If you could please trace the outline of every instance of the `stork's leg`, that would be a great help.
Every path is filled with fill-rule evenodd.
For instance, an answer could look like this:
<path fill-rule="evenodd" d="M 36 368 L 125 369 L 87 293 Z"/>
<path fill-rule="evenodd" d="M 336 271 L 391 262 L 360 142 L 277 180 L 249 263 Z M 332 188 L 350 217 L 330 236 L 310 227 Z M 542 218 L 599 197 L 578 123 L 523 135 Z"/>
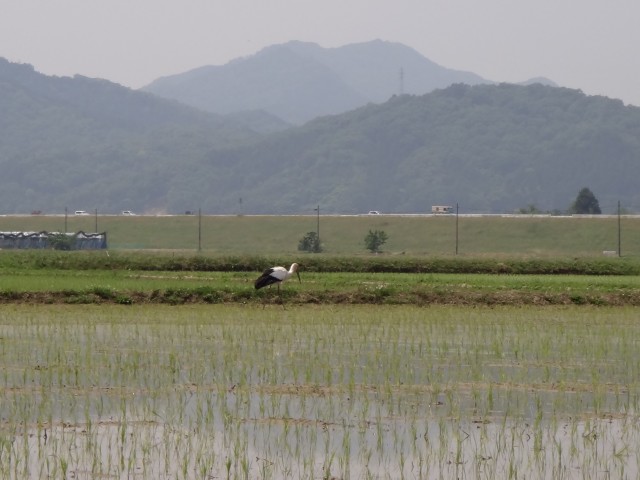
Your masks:
<path fill-rule="evenodd" d="M 280 281 L 277 285 L 278 289 L 278 295 L 280 302 L 283 307 L 283 309 L 286 309 L 281 295 L 280 288 Z"/>

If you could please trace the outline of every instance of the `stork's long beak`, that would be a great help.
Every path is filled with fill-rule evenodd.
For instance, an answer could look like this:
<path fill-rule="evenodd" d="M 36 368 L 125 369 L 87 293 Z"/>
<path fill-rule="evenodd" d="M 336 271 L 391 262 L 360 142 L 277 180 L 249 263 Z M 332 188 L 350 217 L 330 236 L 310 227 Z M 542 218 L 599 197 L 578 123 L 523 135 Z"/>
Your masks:
<path fill-rule="evenodd" d="M 299 280 L 299 283 L 301 283 L 301 280 L 299 272 L 296 271 L 297 276 Z"/>

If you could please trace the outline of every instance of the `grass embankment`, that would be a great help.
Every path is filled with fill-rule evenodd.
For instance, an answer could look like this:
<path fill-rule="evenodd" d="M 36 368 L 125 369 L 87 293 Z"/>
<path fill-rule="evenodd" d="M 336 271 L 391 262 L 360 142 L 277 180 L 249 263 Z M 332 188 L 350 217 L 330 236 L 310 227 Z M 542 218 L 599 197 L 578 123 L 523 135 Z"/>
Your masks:
<path fill-rule="evenodd" d="M 593 218 L 537 216 L 501 217 L 426 216 L 363 215 L 359 216 L 321 216 L 319 224 L 323 251 L 328 254 L 350 256 L 367 255 L 364 239 L 369 230 L 383 230 L 389 237 L 383 248 L 390 255 L 403 254 L 417 256 L 501 256 L 562 258 L 567 257 L 603 257 L 603 251 L 617 251 L 619 244 L 625 257 L 640 257 L 640 217 L 613 217 L 597 216 Z M 318 228 L 316 215 L 298 216 L 139 216 L 133 217 L 92 215 L 66 218 L 62 216 L 0 216 L 0 231 L 30 231 L 107 232 L 109 250 L 143 250 L 158 249 L 197 252 L 199 248 L 207 255 L 263 254 L 268 255 L 298 255 L 298 243 L 305 234 Z"/>
<path fill-rule="evenodd" d="M 614 258 L 586 259 L 523 259 L 392 257 L 342 257 L 322 255 L 305 255 L 301 261 L 302 284 L 293 279 L 282 288 L 280 297 L 274 288 L 255 291 L 253 281 L 264 268 L 277 264 L 288 265 L 291 260 L 280 257 L 223 256 L 211 257 L 190 255 L 88 252 L 1 252 L 0 257 L 0 303 L 59 303 L 82 304 L 118 303 L 122 304 L 149 303 L 187 304 L 191 303 L 322 304 L 410 304 L 419 305 L 442 304 L 477 305 L 640 305 L 640 263 L 633 260 Z"/>

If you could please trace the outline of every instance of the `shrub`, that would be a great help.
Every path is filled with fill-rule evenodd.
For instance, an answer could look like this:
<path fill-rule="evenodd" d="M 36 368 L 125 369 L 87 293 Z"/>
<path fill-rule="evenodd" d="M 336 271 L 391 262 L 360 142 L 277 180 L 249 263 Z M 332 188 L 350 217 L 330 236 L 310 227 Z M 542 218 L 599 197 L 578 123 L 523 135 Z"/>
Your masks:
<path fill-rule="evenodd" d="M 303 251 L 316 253 L 320 253 L 322 250 L 320 242 L 318 236 L 316 232 L 309 232 L 299 241 L 298 248 L 299 251 Z"/>
<path fill-rule="evenodd" d="M 376 231 L 369 230 L 368 234 L 366 235 L 364 240 L 366 248 L 373 253 L 377 253 L 380 251 L 380 247 L 387 241 L 388 237 L 384 231 L 380 230 L 374 230 Z"/>
<path fill-rule="evenodd" d="M 66 250 L 64 251 L 72 250 L 75 246 L 75 238 L 67 235 L 63 233 L 53 235 L 48 238 L 50 247 L 56 250 Z"/>

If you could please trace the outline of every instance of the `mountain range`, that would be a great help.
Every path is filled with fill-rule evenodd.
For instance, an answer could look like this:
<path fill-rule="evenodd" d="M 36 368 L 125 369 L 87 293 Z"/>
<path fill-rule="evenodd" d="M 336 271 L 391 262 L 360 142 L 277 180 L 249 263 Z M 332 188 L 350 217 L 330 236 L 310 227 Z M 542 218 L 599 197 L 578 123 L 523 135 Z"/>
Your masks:
<path fill-rule="evenodd" d="M 456 83 L 477 84 L 490 82 L 473 73 L 451 70 L 436 64 L 405 45 L 377 40 L 364 43 L 347 45 L 337 48 L 322 48 L 316 44 L 295 41 L 268 47 L 251 56 L 237 59 L 221 66 L 206 66 L 183 73 L 157 79 L 142 90 L 207 111 L 222 114 L 251 110 L 263 110 L 289 123 L 298 125 L 323 115 L 343 113 L 371 102 L 382 103 L 397 93 L 422 94 Z"/>
<path fill-rule="evenodd" d="M 142 90 L 204 110 L 220 114 L 258 110 L 262 110 L 291 124 L 298 125 L 324 115 L 339 114 L 370 103 L 383 103 L 394 95 L 409 94 L 420 95 L 457 83 L 472 85 L 494 83 L 470 72 L 454 70 L 438 65 L 411 48 L 399 43 L 376 40 L 334 48 L 325 48 L 313 43 L 294 41 L 268 47 L 251 56 L 237 59 L 221 66 L 206 66 L 183 73 L 157 79 Z M 541 77 L 523 82 L 533 82 L 556 86 L 554 82 Z"/>
<path fill-rule="evenodd" d="M 463 212 L 510 212 L 533 204 L 542 211 L 561 211 L 568 208 L 582 186 L 591 188 L 605 212 L 611 212 L 619 199 L 628 209 L 640 209 L 640 195 L 636 180 L 640 173 L 640 109 L 610 98 L 587 96 L 577 90 L 533 83 L 529 85 L 494 84 L 469 73 L 453 71 L 450 83 L 434 74 L 430 85 L 412 62 L 414 50 L 379 41 L 329 50 L 298 42 L 268 48 L 250 58 L 163 79 L 138 92 L 102 79 L 52 77 L 39 74 L 31 66 L 0 60 L 0 207 L 3 214 L 39 210 L 49 213 L 78 210 L 109 212 L 132 210 L 143 213 L 182 212 L 201 208 L 204 213 L 311 213 L 318 204 L 324 213 L 360 213 L 369 211 L 427 213 L 432 205 L 459 203 Z M 192 105 L 160 96 L 153 88 L 165 83 L 185 92 L 185 79 L 202 77 L 210 70 L 218 77 L 237 78 L 235 95 L 221 87 L 221 95 L 196 97 Z M 289 90 L 295 99 L 311 97 L 303 110 L 295 101 L 277 103 L 293 112 L 289 116 L 258 101 L 247 102 L 260 86 L 258 73 L 243 76 L 253 62 L 264 63 L 264 90 L 281 100 Z M 216 106 L 226 96 L 242 99 L 214 113 L 204 108 L 210 97 Z M 319 104 L 338 111 L 311 114 Z M 384 52 L 407 50 L 407 60 Z M 375 47 L 380 47 L 378 77 L 375 72 Z M 324 98 L 313 85 L 335 92 Z M 289 75 L 273 76 L 289 64 Z M 299 125 L 306 117 L 310 114 L 318 117 Z M 282 80 L 278 93 L 273 78 Z M 342 101 L 329 105 L 332 95 Z M 430 92 L 416 91 L 416 84 Z"/>

